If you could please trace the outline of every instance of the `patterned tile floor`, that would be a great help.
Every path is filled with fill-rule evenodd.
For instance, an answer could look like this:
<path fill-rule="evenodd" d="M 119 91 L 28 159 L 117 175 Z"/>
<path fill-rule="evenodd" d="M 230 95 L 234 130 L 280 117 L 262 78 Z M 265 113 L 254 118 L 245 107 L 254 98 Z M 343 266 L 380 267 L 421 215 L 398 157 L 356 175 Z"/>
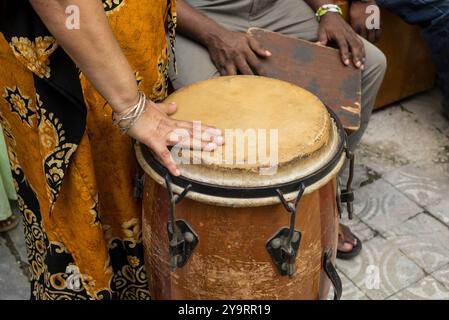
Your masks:
<path fill-rule="evenodd" d="M 355 184 L 356 188 L 355 218 L 351 221 L 345 220 L 364 243 L 362 254 L 351 261 L 336 261 L 344 286 L 343 299 L 449 299 L 449 122 L 440 115 L 440 95 L 437 89 L 403 101 L 392 107 L 376 112 L 373 116 L 366 134 L 356 154 L 357 160 Z M 30 296 L 26 272 L 26 255 L 21 228 L 0 236 L 0 299 L 26 299 Z"/>
<path fill-rule="evenodd" d="M 441 96 L 436 89 L 401 102 L 394 106 L 375 113 L 359 148 L 356 153 L 357 164 L 355 185 L 357 189 L 355 207 L 356 218 L 351 221 L 345 220 L 364 243 L 363 251 L 360 256 L 351 261 L 336 261 L 344 284 L 343 298 L 348 300 L 355 299 L 449 299 L 449 122 L 441 116 L 440 107 Z"/>

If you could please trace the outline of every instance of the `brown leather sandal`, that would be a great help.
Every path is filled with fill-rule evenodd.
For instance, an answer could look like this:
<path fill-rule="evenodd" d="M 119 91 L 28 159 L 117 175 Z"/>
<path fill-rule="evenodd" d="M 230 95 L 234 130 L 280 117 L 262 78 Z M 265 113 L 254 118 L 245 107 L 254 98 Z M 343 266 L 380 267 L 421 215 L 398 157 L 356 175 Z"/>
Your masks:
<path fill-rule="evenodd" d="M 18 216 L 14 214 L 5 220 L 1 221 L 0 222 L 0 233 L 3 233 L 9 231 L 13 229 L 18 225 L 19 221 Z"/>

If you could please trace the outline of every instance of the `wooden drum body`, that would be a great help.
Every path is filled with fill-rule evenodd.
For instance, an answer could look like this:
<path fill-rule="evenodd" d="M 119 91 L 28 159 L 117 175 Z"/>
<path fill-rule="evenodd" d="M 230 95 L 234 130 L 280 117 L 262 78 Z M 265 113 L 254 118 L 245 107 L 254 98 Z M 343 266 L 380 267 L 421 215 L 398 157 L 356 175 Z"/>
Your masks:
<path fill-rule="evenodd" d="M 249 166 L 209 163 L 199 165 L 181 164 L 182 177 L 171 177 L 147 148 L 137 143 L 137 157 L 145 173 L 144 193 L 143 232 L 147 272 L 153 299 L 326 299 L 331 281 L 341 294 L 341 284 L 333 265 L 337 248 L 338 230 L 337 175 L 346 159 L 346 139 L 341 125 L 309 92 L 297 91 L 305 97 L 299 100 L 293 92 L 301 89 L 279 81 L 258 77 L 223 77 L 207 81 L 169 97 L 177 103 L 180 111 L 177 119 L 192 120 L 196 117 L 220 128 L 230 125 L 214 122 L 204 118 L 201 107 L 199 113 L 186 107 L 192 95 L 195 104 L 209 104 L 219 93 L 238 101 L 244 97 L 251 100 L 251 95 L 240 93 L 248 85 L 267 99 L 275 92 L 292 93 L 292 101 L 303 101 L 293 104 L 286 100 L 279 103 L 298 109 L 299 135 L 285 142 L 282 137 L 291 133 L 280 129 L 279 145 L 290 144 L 289 148 L 281 149 L 277 171 L 269 177 L 260 176 L 260 172 Z M 207 98 L 198 97 L 198 92 L 217 87 L 218 91 L 206 90 Z M 265 126 L 283 128 L 287 125 L 282 122 Z M 302 144 L 302 136 L 313 141 Z M 264 123 L 252 123 L 257 128 L 263 127 Z M 310 114 L 309 105 L 316 110 L 316 114 Z M 236 118 L 245 118 L 245 109 Z M 245 124 L 236 119 L 238 128 Z M 288 121 L 292 118 L 285 109 Z M 293 145 L 297 150 L 289 153 Z M 276 101 L 283 100 L 275 95 Z"/>
<path fill-rule="evenodd" d="M 267 240 L 281 228 L 288 225 L 289 217 L 285 209 L 281 204 L 254 208 L 230 208 L 213 206 L 185 198 L 177 207 L 177 218 L 186 220 L 197 233 L 200 240 L 188 264 L 172 273 L 169 262 L 167 225 L 169 207 L 166 189 L 147 178 L 145 185 L 144 194 L 147 199 L 144 203 L 143 236 L 145 241 L 145 255 L 152 297 L 157 299 L 318 299 L 320 295 L 325 298 L 329 289 L 328 280 L 322 269 L 325 249 L 336 254 L 338 223 L 335 196 L 336 192 L 334 179 L 318 190 L 302 197 L 298 209 L 299 216 L 296 227 L 302 231 L 302 239 L 296 262 L 296 272 L 293 278 L 279 275 L 265 247 Z M 323 284 L 320 292 L 320 280 Z"/>

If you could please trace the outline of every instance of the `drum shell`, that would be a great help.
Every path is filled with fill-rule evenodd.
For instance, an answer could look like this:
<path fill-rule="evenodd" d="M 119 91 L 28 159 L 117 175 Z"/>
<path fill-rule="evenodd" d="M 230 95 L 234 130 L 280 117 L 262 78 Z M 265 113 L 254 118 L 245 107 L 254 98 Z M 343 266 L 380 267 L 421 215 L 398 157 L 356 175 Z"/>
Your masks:
<path fill-rule="evenodd" d="M 336 181 L 335 177 L 318 190 L 303 196 L 298 206 L 296 228 L 302 232 L 302 238 L 296 261 L 296 272 L 292 278 L 280 275 L 265 247 L 268 240 L 278 232 L 280 228 L 288 227 L 290 215 L 281 204 L 269 206 L 244 208 L 234 208 L 215 206 L 199 202 L 186 198 L 176 205 L 176 218 L 186 220 L 199 237 L 199 242 L 190 259 L 184 267 L 171 272 L 169 262 L 167 225 L 169 213 L 168 195 L 166 189 L 153 181 L 150 177 L 146 175 L 145 180 L 143 206 L 143 234 L 147 272 L 153 299 L 190 299 L 307 299 L 312 300 L 326 297 L 330 286 L 329 281 L 322 268 L 324 252 L 330 249 L 335 254 L 337 245 L 338 229 L 338 219 L 336 201 Z"/>

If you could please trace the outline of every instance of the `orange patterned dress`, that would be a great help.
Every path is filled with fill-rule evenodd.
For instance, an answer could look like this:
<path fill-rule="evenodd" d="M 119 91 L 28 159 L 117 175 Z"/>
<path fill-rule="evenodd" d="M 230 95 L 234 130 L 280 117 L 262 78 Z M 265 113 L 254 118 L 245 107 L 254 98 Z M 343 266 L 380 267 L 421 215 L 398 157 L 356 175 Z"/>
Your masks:
<path fill-rule="evenodd" d="M 23 219 L 30 270 L 32 299 L 149 299 L 149 292 L 143 258 L 141 226 L 141 203 L 133 198 L 133 179 L 139 172 L 130 138 L 122 135 L 111 123 L 111 109 L 59 46 L 32 9 L 27 0 L 6 1 L 7 13 L 0 23 L 0 122 L 3 127 Z M 165 36 L 167 29 L 173 41 L 176 19 L 175 0 L 103 0 L 104 8 L 116 37 L 135 72 L 139 87 L 153 100 L 163 100 L 167 93 L 169 51 Z"/>

